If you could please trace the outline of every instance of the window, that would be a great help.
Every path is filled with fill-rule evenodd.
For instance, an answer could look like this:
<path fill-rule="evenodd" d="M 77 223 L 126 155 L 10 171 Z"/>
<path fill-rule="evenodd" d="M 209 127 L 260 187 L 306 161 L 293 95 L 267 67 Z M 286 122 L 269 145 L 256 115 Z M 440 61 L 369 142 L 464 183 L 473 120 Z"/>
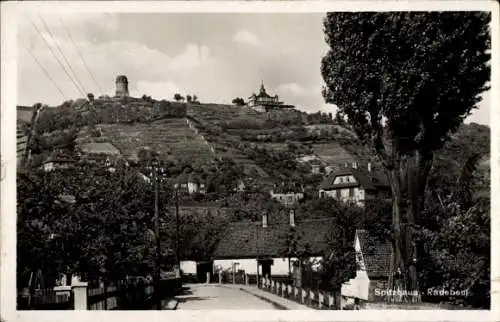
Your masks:
<path fill-rule="evenodd" d="M 354 188 L 350 188 L 349 191 L 349 197 L 354 197 Z"/>
<path fill-rule="evenodd" d="M 341 197 L 341 190 L 339 189 L 340 190 L 336 190 L 336 196 L 339 200 Z"/>

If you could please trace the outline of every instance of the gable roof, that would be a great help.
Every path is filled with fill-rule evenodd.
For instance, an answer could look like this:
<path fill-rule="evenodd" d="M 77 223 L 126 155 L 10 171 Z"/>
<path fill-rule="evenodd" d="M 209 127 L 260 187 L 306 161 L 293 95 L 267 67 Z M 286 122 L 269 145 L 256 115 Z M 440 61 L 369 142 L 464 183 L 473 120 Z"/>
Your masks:
<path fill-rule="evenodd" d="M 242 222 L 234 222 L 229 224 L 223 237 L 220 241 L 214 253 L 215 259 L 230 258 L 234 259 L 241 258 L 248 258 L 283 257 L 288 250 L 287 241 L 290 231 L 290 227 L 288 223 L 282 223 L 270 224 L 266 227 L 262 227 L 262 222 L 240 221 Z M 297 235 L 298 248 L 302 249 L 308 245 L 311 255 L 321 255 L 324 250 L 326 250 L 328 234 L 333 223 L 333 219 L 318 219 L 314 220 L 295 221 L 295 232 Z"/>
<path fill-rule="evenodd" d="M 356 230 L 356 237 L 359 241 L 367 273 L 369 278 L 385 277 L 389 277 L 391 273 L 392 252 L 392 244 L 388 241 L 382 241 L 377 239 L 366 230 Z"/>
<path fill-rule="evenodd" d="M 320 185 L 320 189 L 325 190 L 331 190 L 352 187 L 361 187 L 367 190 L 375 190 L 378 188 L 385 188 L 389 187 L 388 181 L 386 176 L 383 172 L 373 170 L 370 172 L 364 169 L 360 168 L 342 168 L 337 171 L 333 171 Z M 339 176 L 347 176 L 352 175 L 356 180 L 356 182 L 342 183 L 334 184 L 335 178 Z"/>

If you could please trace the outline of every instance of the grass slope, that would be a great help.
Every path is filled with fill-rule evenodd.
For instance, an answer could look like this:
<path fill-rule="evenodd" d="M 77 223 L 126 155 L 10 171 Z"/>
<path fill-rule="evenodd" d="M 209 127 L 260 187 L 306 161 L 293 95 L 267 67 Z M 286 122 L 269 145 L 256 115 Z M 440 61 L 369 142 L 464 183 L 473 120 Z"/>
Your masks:
<path fill-rule="evenodd" d="M 194 164 L 209 164 L 214 160 L 214 156 L 205 142 L 192 130 L 188 126 L 185 119 L 181 118 L 171 118 L 154 121 L 148 124 L 144 123 L 134 124 L 103 124 L 99 126 L 102 132 L 102 136 L 95 138 L 89 134 L 88 129 L 80 132 L 79 139 L 80 144 L 91 142 L 110 142 L 118 149 L 125 158 L 130 159 L 135 159 L 139 151 L 144 148 L 149 148 L 159 153 L 160 158 L 167 160 L 186 160 Z"/>

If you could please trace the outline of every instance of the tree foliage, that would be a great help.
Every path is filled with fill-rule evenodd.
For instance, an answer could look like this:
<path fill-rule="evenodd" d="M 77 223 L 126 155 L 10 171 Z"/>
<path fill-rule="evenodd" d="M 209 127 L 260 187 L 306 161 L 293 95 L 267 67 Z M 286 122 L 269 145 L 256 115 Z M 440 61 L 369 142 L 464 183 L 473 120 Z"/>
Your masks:
<path fill-rule="evenodd" d="M 488 168 L 477 168 L 478 162 L 477 156 L 473 154 L 463 166 L 462 170 L 450 184 L 454 188 L 447 194 L 431 194 L 422 219 L 424 227 L 416 237 L 423 242 L 425 250 L 419 264 L 420 270 L 421 282 L 425 289 L 434 288 L 444 288 L 452 290 L 467 291 L 468 295 L 455 297 L 445 296 L 437 300 L 449 301 L 463 305 L 484 308 L 490 308 L 490 224 L 491 220 L 489 189 L 490 181 Z"/>
<path fill-rule="evenodd" d="M 427 13 L 411 12 L 407 13 L 329 13 L 324 21 L 325 38 L 330 49 L 322 61 L 321 72 L 326 84 L 323 94 L 326 102 L 336 104 L 339 110 L 347 116 L 348 121 L 361 141 L 371 146 L 378 156 L 389 176 L 393 198 L 393 222 L 395 265 L 410 275 L 408 288 L 416 289 L 418 284 L 412 259 L 415 255 L 411 226 L 419 223 L 419 215 L 423 206 L 427 177 L 431 168 L 434 152 L 442 147 L 480 100 L 480 94 L 486 90 L 490 75 L 489 59 L 490 37 L 488 24 L 490 19 L 490 14 L 471 12 L 442 13 L 438 12 Z"/>
<path fill-rule="evenodd" d="M 238 106 L 242 106 L 245 105 L 244 99 L 240 97 L 237 97 L 233 99 L 232 102 L 234 104 Z"/>
<path fill-rule="evenodd" d="M 103 169 L 95 169 L 84 167 L 61 171 L 21 174 L 18 179 L 18 264 L 19 276 L 26 276 L 22 273 L 38 270 L 82 274 L 89 280 L 100 276 L 114 279 L 149 271 L 145 267 L 151 269 L 153 261 L 151 254 L 152 246 L 148 232 L 152 227 L 152 208 L 153 204 L 151 186 L 141 181 L 134 172 L 123 170 L 111 173 Z"/>

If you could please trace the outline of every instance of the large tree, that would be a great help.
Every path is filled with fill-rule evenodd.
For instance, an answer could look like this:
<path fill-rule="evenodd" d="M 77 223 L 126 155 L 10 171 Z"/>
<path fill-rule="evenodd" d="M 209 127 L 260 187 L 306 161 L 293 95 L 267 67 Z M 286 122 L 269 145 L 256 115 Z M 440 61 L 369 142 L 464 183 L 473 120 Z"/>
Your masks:
<path fill-rule="evenodd" d="M 393 287 L 418 288 L 415 260 L 418 247 L 413 242 L 413 230 L 419 223 L 419 215 L 423 206 L 426 183 L 435 151 L 440 149 L 480 100 L 480 94 L 487 89 L 486 84 L 490 77 L 489 58 L 490 38 L 489 27 L 490 15 L 486 13 L 470 12 L 433 12 L 429 13 L 408 12 L 404 13 L 328 13 L 324 21 L 325 39 L 330 48 L 322 61 L 321 72 L 326 84 L 323 93 L 326 102 L 336 104 L 339 110 L 347 116 L 349 122 L 361 140 L 375 151 L 389 178 L 393 201 L 392 213 L 394 256 L 394 274 L 401 277 L 393 280 Z"/>

